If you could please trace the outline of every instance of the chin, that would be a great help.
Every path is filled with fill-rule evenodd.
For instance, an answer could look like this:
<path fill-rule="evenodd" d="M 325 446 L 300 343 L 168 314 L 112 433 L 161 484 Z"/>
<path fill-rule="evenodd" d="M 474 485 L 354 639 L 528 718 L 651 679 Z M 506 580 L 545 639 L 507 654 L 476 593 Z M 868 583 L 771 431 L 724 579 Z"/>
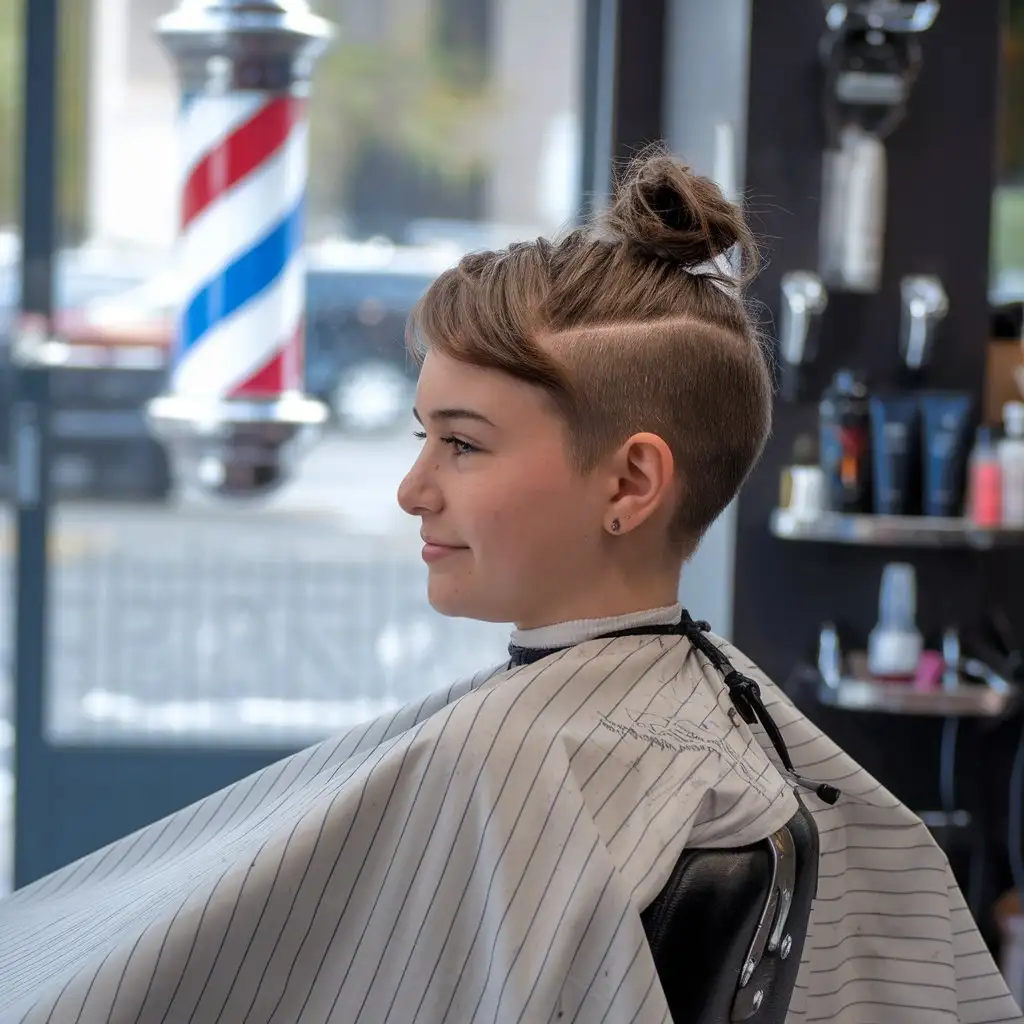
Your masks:
<path fill-rule="evenodd" d="M 479 621 L 499 623 L 510 623 L 515 621 L 514 617 L 504 613 L 499 609 L 492 607 L 486 600 L 482 600 L 468 588 L 460 588 L 449 580 L 438 579 L 432 576 L 428 580 L 427 593 L 428 601 L 433 610 L 446 617 L 471 619 Z"/>

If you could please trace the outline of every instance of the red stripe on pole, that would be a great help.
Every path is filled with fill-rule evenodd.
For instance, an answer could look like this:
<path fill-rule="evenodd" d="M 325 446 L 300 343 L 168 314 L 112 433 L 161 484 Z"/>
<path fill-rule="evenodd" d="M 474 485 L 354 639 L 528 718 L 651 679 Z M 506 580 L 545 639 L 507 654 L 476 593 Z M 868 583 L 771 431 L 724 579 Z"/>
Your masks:
<path fill-rule="evenodd" d="M 271 398 L 276 397 L 287 391 L 301 390 L 303 385 L 302 381 L 304 326 L 301 321 L 296 331 L 288 342 L 271 356 L 269 360 L 233 389 L 230 398 Z"/>
<path fill-rule="evenodd" d="M 304 102 L 290 97 L 278 97 L 271 100 L 202 157 L 189 174 L 183 190 L 181 215 L 182 227 L 186 226 L 197 217 L 218 197 L 229 190 L 277 152 L 285 142 L 294 124 L 303 116 Z"/>

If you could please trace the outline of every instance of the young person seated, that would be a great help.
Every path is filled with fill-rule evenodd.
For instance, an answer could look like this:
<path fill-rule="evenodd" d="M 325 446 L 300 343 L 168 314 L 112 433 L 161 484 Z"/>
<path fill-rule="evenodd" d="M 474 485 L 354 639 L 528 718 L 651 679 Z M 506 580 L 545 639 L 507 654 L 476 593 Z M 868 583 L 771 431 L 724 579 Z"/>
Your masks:
<path fill-rule="evenodd" d="M 641 921 L 685 847 L 736 847 L 763 839 L 792 818 L 800 786 L 821 838 L 819 887 L 789 1021 L 846 1024 L 1022 1020 L 972 921 L 943 854 L 918 819 L 812 725 L 746 657 L 686 615 L 677 603 L 680 572 L 705 531 L 735 496 L 763 448 L 771 423 L 772 385 L 768 362 L 734 268 L 754 254 L 742 216 L 711 183 L 657 152 L 635 162 L 603 217 L 557 241 L 535 240 L 469 256 L 435 282 L 411 317 L 410 339 L 423 364 L 415 402 L 423 447 L 398 493 L 402 508 L 421 521 L 430 601 L 440 614 L 514 623 L 509 656 L 496 667 L 295 755 L 26 888 L 0 904 L 0 1020 L 51 1022 L 426 1022 L 591 1022 L 651 1024 L 671 1021 Z M 777 722 L 784 742 L 773 743 L 751 707 Z"/>

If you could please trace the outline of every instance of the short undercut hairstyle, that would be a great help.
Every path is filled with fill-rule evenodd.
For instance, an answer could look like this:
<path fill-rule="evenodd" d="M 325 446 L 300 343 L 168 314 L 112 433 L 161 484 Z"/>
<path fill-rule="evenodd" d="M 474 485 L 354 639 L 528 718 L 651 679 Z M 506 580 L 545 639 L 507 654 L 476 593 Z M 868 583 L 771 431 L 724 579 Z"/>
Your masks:
<path fill-rule="evenodd" d="M 608 210 L 558 240 L 535 239 L 502 250 L 471 253 L 435 281 L 412 312 L 406 340 L 410 350 L 420 361 L 430 349 L 466 364 L 497 370 L 544 390 L 566 423 L 571 463 L 581 474 L 589 471 L 636 432 L 659 434 L 672 451 L 681 488 L 672 526 L 673 541 L 690 551 L 738 492 L 761 453 L 770 432 L 773 389 L 771 367 L 742 289 L 757 265 L 757 248 L 739 207 L 728 201 L 714 181 L 698 176 L 662 149 L 639 156 L 621 177 Z"/>

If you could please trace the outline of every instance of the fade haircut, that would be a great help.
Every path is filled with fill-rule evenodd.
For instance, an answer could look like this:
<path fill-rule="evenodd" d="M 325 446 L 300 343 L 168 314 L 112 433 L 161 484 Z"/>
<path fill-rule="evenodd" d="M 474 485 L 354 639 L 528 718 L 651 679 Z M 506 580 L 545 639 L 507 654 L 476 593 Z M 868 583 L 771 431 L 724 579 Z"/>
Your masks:
<path fill-rule="evenodd" d="M 756 263 L 757 249 L 741 212 L 710 179 L 697 176 L 661 148 L 636 158 L 619 181 L 608 210 L 556 241 L 541 239 L 513 244 L 503 250 L 471 253 L 435 281 L 411 313 L 406 344 L 419 361 L 431 350 L 466 364 L 497 370 L 544 390 L 566 423 L 570 463 L 581 473 L 588 472 L 636 432 L 658 434 L 671 449 L 682 490 L 672 524 L 672 539 L 689 552 L 737 493 L 762 451 L 771 427 L 772 376 L 758 332 L 743 297 L 743 287 Z"/>

